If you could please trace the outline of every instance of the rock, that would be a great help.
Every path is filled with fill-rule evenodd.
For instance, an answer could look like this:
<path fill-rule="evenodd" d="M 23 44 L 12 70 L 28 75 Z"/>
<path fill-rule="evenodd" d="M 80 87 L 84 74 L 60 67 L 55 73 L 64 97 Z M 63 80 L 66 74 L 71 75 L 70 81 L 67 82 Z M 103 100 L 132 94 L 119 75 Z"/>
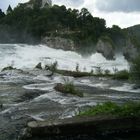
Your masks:
<path fill-rule="evenodd" d="M 42 66 L 41 62 L 39 63 L 34 67 L 41 70 L 43 69 Z"/>
<path fill-rule="evenodd" d="M 123 50 L 123 54 L 126 60 L 127 59 L 129 61 L 131 61 L 136 58 L 139 54 L 139 52 L 135 45 L 129 40 L 126 42 L 126 46 Z"/>
<path fill-rule="evenodd" d="M 40 136 L 46 138 L 44 137 L 51 136 L 68 136 L 84 134 L 87 135 L 93 135 L 105 133 L 110 134 L 117 132 L 136 131 L 140 131 L 140 118 L 131 117 L 129 118 L 125 118 L 109 116 L 98 116 L 94 117 L 76 117 L 67 119 L 51 121 L 37 121 L 29 122 L 28 125 L 28 132 L 34 137 L 38 137 Z"/>
<path fill-rule="evenodd" d="M 70 40 L 72 39 L 67 39 L 59 37 L 46 37 L 42 39 L 42 43 L 47 45 L 49 47 L 57 49 L 69 50 L 74 51 L 75 49 L 75 45 L 74 41 Z"/>
<path fill-rule="evenodd" d="M 97 52 L 102 54 L 106 59 L 110 60 L 114 60 L 115 58 L 115 51 L 112 44 L 109 40 L 105 39 L 100 39 L 97 44 L 96 47 Z"/>
<path fill-rule="evenodd" d="M 23 6 L 26 8 L 30 8 L 33 9 L 34 7 L 41 8 L 45 8 L 51 6 L 52 6 L 52 1 L 50 0 L 30 0 L 29 2 L 25 3 L 21 3 L 18 5 Z"/>
<path fill-rule="evenodd" d="M 12 70 L 16 70 L 18 69 L 11 67 L 13 66 L 9 66 L 4 68 L 3 67 L 2 72 L 5 71 Z"/>

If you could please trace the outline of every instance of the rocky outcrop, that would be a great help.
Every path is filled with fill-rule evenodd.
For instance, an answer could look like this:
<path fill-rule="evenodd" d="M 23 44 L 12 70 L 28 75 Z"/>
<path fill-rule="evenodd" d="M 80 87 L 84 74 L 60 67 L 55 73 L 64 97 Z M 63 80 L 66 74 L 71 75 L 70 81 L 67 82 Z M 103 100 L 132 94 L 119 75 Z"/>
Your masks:
<path fill-rule="evenodd" d="M 131 61 L 137 57 L 139 53 L 138 49 L 137 49 L 133 43 L 129 40 L 126 42 L 126 47 L 124 47 L 123 52 L 124 57 L 129 61 Z"/>
<path fill-rule="evenodd" d="M 50 47 L 53 48 L 57 49 L 70 50 L 74 51 L 75 49 L 75 45 L 74 41 L 70 40 L 72 39 L 67 39 L 59 37 L 46 37 L 44 38 L 43 38 L 41 42 L 44 44 L 45 44 Z"/>
<path fill-rule="evenodd" d="M 87 135 L 91 135 L 102 134 L 102 133 L 106 134 L 110 134 L 119 132 L 134 131 L 140 131 L 140 118 L 134 117 L 128 117 L 130 118 L 125 117 L 125 118 L 109 116 L 99 116 L 95 117 L 76 117 L 67 119 L 51 121 L 37 121 L 29 122 L 27 131 L 30 136 L 34 137 L 38 136 L 39 137 L 44 137 L 44 138 L 48 136 L 67 136 L 84 134 Z"/>
<path fill-rule="evenodd" d="M 21 5 L 25 7 L 25 8 L 29 8 L 33 9 L 34 7 L 43 8 L 50 6 L 52 6 L 52 1 L 50 0 L 30 0 L 29 2 L 25 3 L 21 4 L 23 3 L 18 4 L 21 6 Z"/>
<path fill-rule="evenodd" d="M 100 39 L 97 44 L 96 47 L 97 52 L 102 54 L 106 59 L 110 60 L 114 60 L 115 58 L 115 49 L 113 47 L 112 43 L 107 40 L 101 39 Z"/>

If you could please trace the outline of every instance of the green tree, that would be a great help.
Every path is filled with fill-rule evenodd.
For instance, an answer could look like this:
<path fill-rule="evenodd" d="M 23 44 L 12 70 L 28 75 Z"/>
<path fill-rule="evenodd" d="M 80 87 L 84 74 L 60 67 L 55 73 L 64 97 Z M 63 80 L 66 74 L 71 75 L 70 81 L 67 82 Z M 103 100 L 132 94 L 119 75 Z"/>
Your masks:
<path fill-rule="evenodd" d="M 7 14 L 9 14 L 13 11 L 11 5 L 9 5 L 7 10 Z"/>
<path fill-rule="evenodd" d="M 130 69 L 131 77 L 132 80 L 139 85 L 140 85 L 140 54 L 139 56 L 135 58 L 132 62 Z"/>
<path fill-rule="evenodd" d="M 0 11 L 0 19 L 4 17 L 5 16 L 4 12 L 2 12 L 1 8 Z"/>

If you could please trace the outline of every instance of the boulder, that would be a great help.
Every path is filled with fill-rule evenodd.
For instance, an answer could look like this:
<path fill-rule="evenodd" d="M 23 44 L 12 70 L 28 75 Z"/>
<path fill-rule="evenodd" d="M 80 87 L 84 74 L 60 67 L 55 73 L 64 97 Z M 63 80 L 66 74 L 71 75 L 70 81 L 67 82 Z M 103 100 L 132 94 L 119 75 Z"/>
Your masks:
<path fill-rule="evenodd" d="M 37 121 L 29 122 L 28 125 L 28 131 L 31 135 L 32 137 L 36 136 L 40 137 L 57 136 L 63 136 L 78 135 L 82 134 L 89 135 L 104 134 L 106 133 L 111 134 L 116 132 L 136 131 L 140 131 L 140 120 L 139 116 L 138 118 L 133 117 L 125 118 L 109 116 L 97 116 L 95 117 L 75 117 L 67 119 L 51 121 Z"/>
<path fill-rule="evenodd" d="M 70 39 L 63 38 L 59 37 L 46 37 L 42 39 L 42 43 L 47 45 L 49 47 L 57 49 L 69 50 L 74 51 L 75 49 L 75 45 L 74 41 L 73 41 Z"/>
<path fill-rule="evenodd" d="M 113 46 L 112 43 L 107 40 L 100 39 L 97 44 L 96 47 L 97 52 L 102 54 L 106 59 L 110 60 L 114 60 L 115 58 L 115 51 Z"/>
<path fill-rule="evenodd" d="M 124 47 L 123 52 L 123 54 L 126 60 L 127 59 L 129 61 L 131 61 L 136 58 L 139 54 L 139 52 L 135 45 L 129 40 L 127 40 L 126 45 L 126 47 Z"/>
<path fill-rule="evenodd" d="M 35 68 L 43 70 L 41 69 L 43 69 L 42 66 L 41 62 L 39 63 L 35 66 Z"/>

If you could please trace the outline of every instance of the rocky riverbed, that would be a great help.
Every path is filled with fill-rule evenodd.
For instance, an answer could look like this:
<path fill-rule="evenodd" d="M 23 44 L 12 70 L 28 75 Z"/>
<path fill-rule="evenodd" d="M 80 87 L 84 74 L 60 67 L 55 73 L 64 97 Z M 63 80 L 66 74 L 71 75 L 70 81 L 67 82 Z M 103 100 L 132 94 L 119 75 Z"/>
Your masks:
<path fill-rule="evenodd" d="M 19 69 L 8 70 L 0 72 L 0 140 L 18 140 L 24 131 L 27 125 L 27 122 L 35 120 L 43 121 L 45 120 L 52 121 L 58 119 L 62 119 L 71 117 L 76 115 L 80 111 L 90 106 L 96 105 L 98 103 L 102 103 L 108 101 L 112 101 L 121 104 L 128 101 L 140 101 L 140 89 L 133 89 L 134 85 L 126 81 L 121 81 L 113 80 L 109 78 L 89 77 L 75 78 L 54 73 L 51 77 L 51 72 L 46 70 L 34 69 L 35 65 L 41 62 L 45 65 L 46 64 L 51 63 L 57 60 L 58 62 L 58 68 L 66 70 L 75 70 L 75 66 L 79 63 L 79 71 L 92 71 L 90 70 L 97 66 L 113 71 L 113 68 L 117 68 L 118 70 L 127 69 L 129 65 L 122 55 L 112 61 L 107 61 L 104 57 L 97 53 L 90 56 L 86 58 L 76 53 L 69 51 L 57 50 L 40 45 L 36 46 L 29 45 L 23 44 L 0 44 L 0 70 L 5 67 L 10 65 Z M 55 87 L 58 82 L 63 84 L 66 79 L 73 82 L 77 89 L 80 90 L 84 93 L 84 97 L 80 97 L 55 91 L 54 87 Z M 75 139 L 96 139 L 93 137 L 83 136 L 83 138 L 77 135 Z M 73 137 L 68 139 L 74 139 Z"/>
<path fill-rule="evenodd" d="M 115 81 L 111 79 L 92 77 L 77 78 L 69 77 L 65 77 L 61 75 L 55 74 L 52 76 L 47 76 L 51 72 L 44 70 L 35 69 L 29 70 L 27 69 L 23 71 L 19 70 L 12 70 L 4 71 L 0 73 L 0 101 L 3 106 L 0 110 L 0 136 L 1 140 L 17 140 L 20 135 L 26 127 L 27 121 L 37 120 L 41 121 L 46 120 L 54 120 L 58 119 L 67 118 L 74 116 L 78 111 L 90 106 L 96 105 L 98 103 L 109 101 L 113 101 L 118 103 L 122 103 L 128 101 L 139 101 L 140 99 L 139 89 L 135 90 L 128 89 L 127 86 L 130 88 L 134 86 L 124 81 Z M 66 78 L 74 82 L 74 83 L 78 89 L 84 92 L 84 97 L 79 97 L 71 95 L 66 95 L 55 91 L 54 86 L 58 83 L 64 83 L 64 78 Z"/>

